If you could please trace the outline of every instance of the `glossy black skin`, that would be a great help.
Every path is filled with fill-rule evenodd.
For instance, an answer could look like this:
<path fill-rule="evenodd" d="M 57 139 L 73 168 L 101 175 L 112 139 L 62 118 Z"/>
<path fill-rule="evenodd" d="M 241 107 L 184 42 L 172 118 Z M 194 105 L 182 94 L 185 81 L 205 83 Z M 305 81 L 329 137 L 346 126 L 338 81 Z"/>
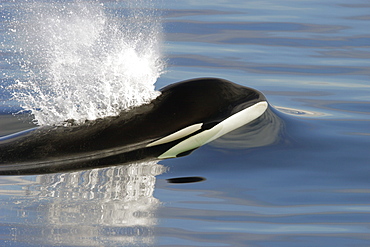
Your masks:
<path fill-rule="evenodd" d="M 161 95 L 148 104 L 123 112 L 118 117 L 110 117 L 87 122 L 83 125 L 64 127 L 42 127 L 23 135 L 0 142 L 0 174 L 23 174 L 46 173 L 106 166 L 148 159 L 153 159 L 185 138 L 169 143 L 148 148 L 147 144 L 193 124 L 204 123 L 203 128 L 196 133 L 212 127 L 233 114 L 258 102 L 266 100 L 260 92 L 222 79 L 212 78 L 203 78 L 179 82 L 160 89 Z"/>

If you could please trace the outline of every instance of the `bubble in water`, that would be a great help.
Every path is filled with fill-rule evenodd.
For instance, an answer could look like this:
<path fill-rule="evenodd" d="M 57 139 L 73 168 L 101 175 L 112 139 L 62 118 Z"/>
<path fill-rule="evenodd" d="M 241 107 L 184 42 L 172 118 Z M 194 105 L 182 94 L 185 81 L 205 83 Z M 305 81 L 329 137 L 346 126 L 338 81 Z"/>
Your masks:
<path fill-rule="evenodd" d="M 160 94 L 154 90 L 154 84 L 159 76 L 163 73 L 165 64 L 160 51 L 161 37 L 161 30 L 160 19 L 153 8 L 148 8 L 148 2 L 123 3 L 115 2 L 121 8 L 113 9 L 105 6 L 97 1 L 53 2 L 34 2 L 21 4 L 9 33 L 16 34 L 18 59 L 22 69 L 27 77 L 17 80 L 12 87 L 13 98 L 21 104 L 23 109 L 32 113 L 37 124 L 42 125 L 62 124 L 64 120 L 73 119 L 79 123 L 90 120 L 119 114 L 123 110 L 149 102 Z"/>

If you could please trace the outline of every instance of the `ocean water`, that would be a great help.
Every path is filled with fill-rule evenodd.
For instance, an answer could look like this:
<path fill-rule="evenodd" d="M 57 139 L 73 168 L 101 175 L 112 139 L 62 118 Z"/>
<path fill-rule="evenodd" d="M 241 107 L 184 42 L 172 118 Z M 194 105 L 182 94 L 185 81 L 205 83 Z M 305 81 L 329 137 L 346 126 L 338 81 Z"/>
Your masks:
<path fill-rule="evenodd" d="M 220 77 L 263 92 L 274 110 L 268 125 L 244 126 L 180 158 L 75 172 L 27 176 L 0 176 L 0 245 L 7 246 L 285 246 L 370 246 L 370 63 L 370 2 L 358 0 L 349 2 L 340 0 L 320 1 L 170 1 L 148 2 L 137 1 L 129 4 L 118 1 L 87 2 L 81 1 L 35 1 L 40 7 L 49 4 L 59 7 L 43 12 L 33 6 L 30 11 L 20 12 L 19 4 L 29 11 L 30 1 L 1 1 L 0 42 L 1 95 L 0 136 L 35 126 L 26 115 L 11 115 L 23 108 L 34 113 L 39 124 L 50 124 L 70 118 L 89 119 L 114 114 L 118 104 L 129 105 L 147 101 L 156 95 L 155 90 L 174 82 L 197 77 Z M 148 92 L 145 97 L 117 99 L 121 96 L 141 93 L 143 86 Z M 58 37 L 45 45 L 35 31 L 41 32 L 41 38 Z M 73 24 L 70 30 L 58 25 L 59 20 Z M 123 92 L 115 88 L 137 85 L 136 89 Z M 22 26 L 12 18 L 40 25 Z M 50 18 L 58 15 L 57 22 L 43 21 L 48 13 Z M 95 33 L 100 34 L 95 44 L 87 45 Z M 56 54 L 67 55 L 68 61 L 58 60 Z M 75 95 L 70 92 L 86 92 L 97 92 Z M 141 70 L 132 66 L 133 59 Z M 99 103 L 88 108 L 88 102 Z M 15 30 L 18 40 L 12 39 Z M 29 48 L 28 53 L 18 47 Z M 80 31 L 71 35 L 71 29 Z M 68 111 L 72 106 L 79 110 Z M 65 85 L 52 91 L 59 84 Z M 78 115 L 68 115 L 77 111 Z"/>

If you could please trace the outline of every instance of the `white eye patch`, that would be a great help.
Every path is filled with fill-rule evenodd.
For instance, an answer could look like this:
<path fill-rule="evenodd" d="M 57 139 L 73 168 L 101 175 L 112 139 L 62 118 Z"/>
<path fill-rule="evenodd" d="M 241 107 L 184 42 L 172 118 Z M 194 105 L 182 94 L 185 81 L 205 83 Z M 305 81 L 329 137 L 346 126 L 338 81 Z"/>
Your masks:
<path fill-rule="evenodd" d="M 147 147 L 149 147 L 166 143 L 180 139 L 193 133 L 197 131 L 201 128 L 203 124 L 199 123 L 200 124 L 195 124 L 187 127 L 176 132 L 165 137 L 155 141 L 147 145 Z"/>

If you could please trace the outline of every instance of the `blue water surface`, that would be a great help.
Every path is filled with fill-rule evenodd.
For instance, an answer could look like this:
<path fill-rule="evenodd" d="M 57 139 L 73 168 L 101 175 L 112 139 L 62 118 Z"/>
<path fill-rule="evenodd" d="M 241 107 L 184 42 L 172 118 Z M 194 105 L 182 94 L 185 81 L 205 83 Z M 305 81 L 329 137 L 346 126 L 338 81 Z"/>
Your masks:
<path fill-rule="evenodd" d="M 71 173 L 30 176 L 0 176 L 0 246 L 252 246 L 370 246 L 370 240 L 370 19 L 370 3 L 364 0 L 346 1 L 342 0 L 266 1 L 170 1 L 162 0 L 158 4 L 163 19 L 164 39 L 164 52 L 168 62 L 168 72 L 160 77 L 156 85 L 157 89 L 177 81 L 199 77 L 219 77 L 262 91 L 276 110 L 280 120 L 265 129 L 264 140 L 248 136 L 249 127 L 243 127 L 202 147 L 185 157 L 160 161 L 159 164 L 137 164 Z M 2 114 L 0 133 L 5 134 L 26 127 L 8 114 Z M 11 101 L 4 87 L 0 86 L 3 112 L 16 111 L 19 107 Z M 200 177 L 204 180 L 196 183 L 168 183 L 167 178 Z M 4 60 L 8 55 L 0 51 L 0 69 L 5 73 L 12 69 Z M 106 1 L 109 8 L 121 8 L 118 1 Z M 2 1 L 5 10 L 11 12 L 12 2 Z M 5 37 L 4 20 L 0 27 L 0 34 Z M 2 78 L 3 85 L 12 83 L 10 78 Z"/>

